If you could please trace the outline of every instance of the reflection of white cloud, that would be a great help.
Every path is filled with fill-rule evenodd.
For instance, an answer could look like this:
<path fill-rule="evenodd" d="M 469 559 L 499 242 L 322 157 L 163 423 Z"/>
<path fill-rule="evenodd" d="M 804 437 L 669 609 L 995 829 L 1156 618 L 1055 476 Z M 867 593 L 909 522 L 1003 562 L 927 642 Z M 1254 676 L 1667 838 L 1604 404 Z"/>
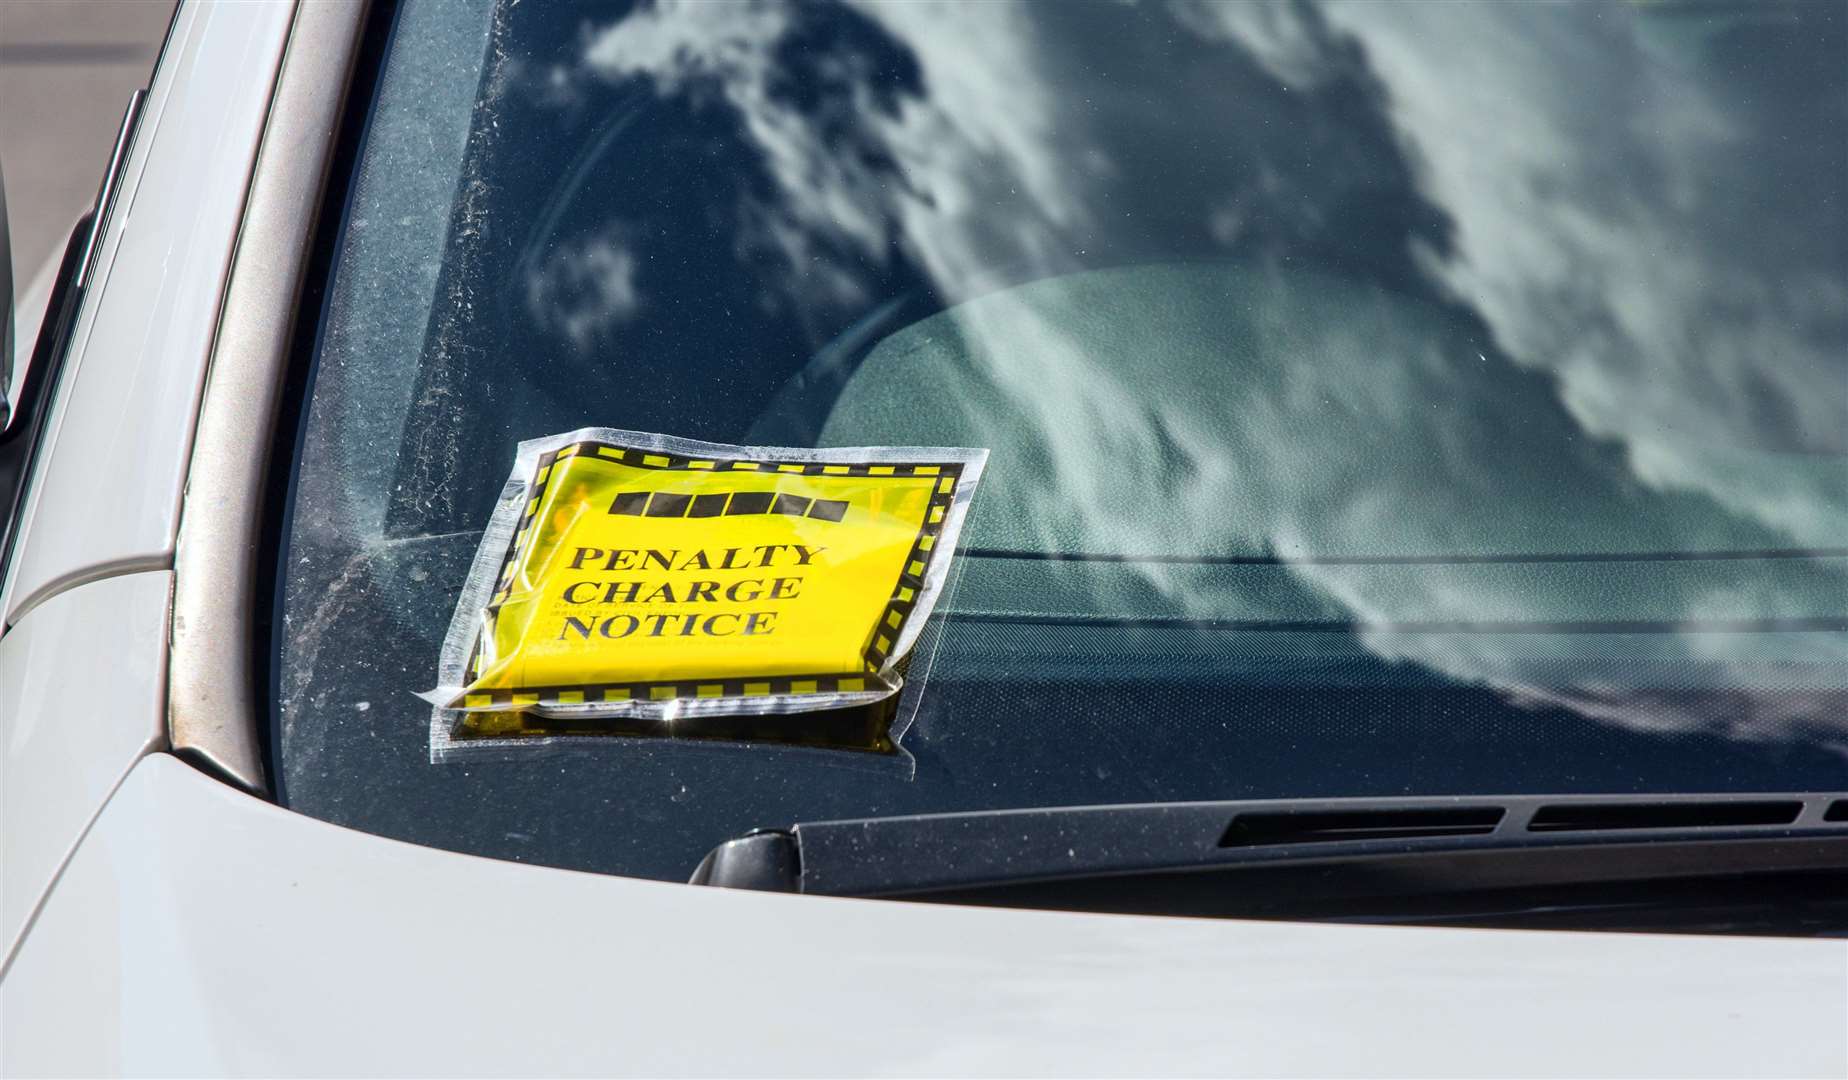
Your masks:
<path fill-rule="evenodd" d="M 636 260 L 613 232 L 605 232 L 583 240 L 562 240 L 529 275 L 525 286 L 528 311 L 538 325 L 566 337 L 579 351 L 587 351 L 612 327 L 632 317 L 643 305 L 635 284 Z"/>
<path fill-rule="evenodd" d="M 1043 48 L 1032 21 L 1020 4 L 968 4 L 937 0 L 933 2 L 864 4 L 859 6 L 914 52 L 930 95 L 906 101 L 898 123 L 886 136 L 901 152 L 908 180 L 920 169 L 925 181 L 920 191 L 932 201 L 947 197 L 946 216 L 963 220 L 968 231 L 987 231 L 1004 224 L 984 219 L 980 230 L 972 219 L 978 197 L 1019 189 L 1018 204 L 1037 208 L 1048 222 L 1065 228 L 1083 224 L 1089 216 L 1083 192 L 1110 163 L 1094 149 L 1083 145 L 1059 106 L 1058 79 L 1042 67 Z M 1022 231 L 1015 236 L 1024 254 L 1044 254 L 1051 237 Z"/>
<path fill-rule="evenodd" d="M 1308 555 L 1839 547 L 1848 533 L 1848 429 L 1848 301 L 1837 236 L 1819 235 L 1751 165 L 1752 141 L 1777 125 L 1738 115 L 1725 80 L 1692 64 L 1659 64 L 1630 30 L 1638 12 L 1545 4 L 1334 5 L 1330 7 L 1180 4 L 1169 8 L 1206 48 L 1241 49 L 1295 92 L 1329 86 L 1370 65 L 1351 93 L 1361 101 L 1383 84 L 1397 136 L 1419 165 L 1423 194 L 1455 227 L 1451 249 L 1422 252 L 1427 273 L 1485 321 L 1496 343 L 1462 340 L 1414 302 L 1291 269 L 1231 281 L 1163 272 L 981 298 L 887 339 L 848 389 L 826 438 L 837 443 L 976 440 L 997 450 L 973 526 L 1007 533 L 996 545 L 1138 553 L 1201 550 Z M 832 248 L 877 265 L 899 251 L 954 298 L 976 295 L 994 267 L 1019 280 L 1062 278 L 1080 267 L 1087 237 L 1143 227 L 1101 196 L 1142 149 L 1231 148 L 1246 155 L 1195 212 L 1203 232 L 1228 247 L 1281 213 L 1317 223 L 1358 191 L 1341 169 L 1299 165 L 1301 134 L 1258 107 L 1213 96 L 1199 54 L 1124 91 L 1161 102 L 1159 136 L 1143 131 L 1154 113 L 1121 106 L 1117 85 L 1074 77 L 1066 42 L 1019 5 L 858 4 L 915 59 L 924 92 L 880 99 L 868 79 L 841 79 L 845 129 L 860 143 L 844 151 L 800 104 L 778 97 L 776 46 L 805 9 L 767 1 L 746 6 L 660 3 L 593 35 L 585 60 L 601 78 L 650 77 L 658 94 L 723 101 L 737 114 L 776 190 L 746 208 L 744 245 L 779 251 L 804 302 L 874 303 Z M 1700 672 L 1706 688 L 1765 684 L 1767 642 L 1835 684 L 1740 697 L 1729 713 L 1710 698 L 1638 694 L 1589 676 L 1561 683 L 1562 663 L 1532 635 L 1366 633 L 1376 653 L 1631 726 L 1717 729 L 1747 738 L 1843 724 L 1838 707 L 1848 648 L 1843 634 L 1725 635 L 1694 630 L 1699 620 L 1848 611 L 1841 566 L 1757 565 L 1706 577 L 1633 570 L 1635 595 L 1613 595 L 1599 572 L 1497 573 L 1437 564 L 1406 574 L 1304 561 L 1288 571 L 1320 599 L 1361 623 L 1623 617 L 1632 607 L 1688 629 L 1639 644 L 1661 672 Z M 1214 617 L 1247 602 L 1157 563 L 1124 568 L 1189 614 Z M 880 391 L 876 379 L 955 362 L 954 374 Z M 1375 122 L 1351 102 L 1310 118 L 1331 128 Z M 1185 160 L 1208 170 L 1236 157 L 1197 150 Z M 980 505 L 1016 507 L 1012 521 L 982 515 Z M 1341 167 L 1365 175 L 1365 154 Z"/>
<path fill-rule="evenodd" d="M 1756 548 L 1775 538 L 1762 526 L 1703 500 L 1665 495 L 1638 484 L 1621 459 L 1578 437 L 1562 416 L 1544 424 L 1546 384 L 1477 355 L 1474 337 L 1439 311 L 1400 297 L 1313 275 L 1202 265 L 1129 268 L 1041 281 L 977 299 L 891 335 L 872 352 L 845 391 L 823 436 L 831 444 L 944 441 L 989 446 L 993 455 L 968 538 L 974 547 L 1160 555 L 1278 553 L 1285 567 L 1234 574 L 1176 563 L 1136 562 L 1086 569 L 1093 596 L 999 595 L 976 600 L 1056 613 L 1259 620 L 1353 620 L 1370 652 L 1504 691 L 1520 702 L 1555 705 L 1643 729 L 1713 731 L 1751 740 L 1843 729 L 1848 687 L 1848 636 L 1839 632 L 1729 633 L 1713 624 L 1843 617 L 1848 601 L 1843 561 L 1470 562 L 1476 556 Z M 1654 633 L 1585 634 L 1406 631 L 1408 624 L 1541 624 L 1606 621 L 1656 623 Z M 1323 556 L 1461 555 L 1463 561 L 1402 565 L 1314 561 Z"/>
<path fill-rule="evenodd" d="M 1655 63 L 1645 34 L 1650 15 L 1608 20 L 1599 9 L 1514 4 L 1354 5 L 1329 5 L 1329 20 L 1357 37 L 1384 83 L 1402 136 L 1425 165 L 1426 194 L 1456 221 L 1456 257 L 1432 262 L 1433 272 L 1482 313 L 1513 360 L 1556 376 L 1564 402 L 1588 434 L 1622 441 L 1637 477 L 1660 489 L 1697 492 L 1780 530 L 1800 545 L 1836 546 L 1848 528 L 1848 337 L 1848 290 L 1841 244 L 1820 214 L 1789 203 L 1788 178 L 1758 163 L 1775 145 L 1784 117 L 1751 114 L 1735 104 L 1741 86 L 1710 66 Z M 1817 455 L 1807 462 L 1766 451 L 1795 448 Z"/>
<path fill-rule="evenodd" d="M 911 51 L 928 94 L 902 96 L 893 110 L 879 107 L 865 86 L 855 86 L 850 126 L 897 166 L 881 167 L 826 143 L 805 108 L 773 94 L 774 46 L 798 16 L 798 4 L 665 4 L 622 20 L 593 40 L 585 58 L 607 79 L 647 73 L 661 94 L 717 92 L 737 111 L 777 184 L 777 199 L 754 208 L 756 229 L 798 274 L 823 275 L 814 285 L 842 300 L 863 303 L 856 277 L 827 277 L 829 262 L 812 257 L 817 237 L 852 243 L 867 260 L 883 260 L 893 235 L 908 257 L 953 295 L 1000 266 L 1027 277 L 1054 276 L 1078 266 L 1076 234 L 1090 224 L 1084 192 L 1110 164 L 1060 120 L 1058 81 L 1040 68 L 1043 51 L 1026 8 L 1010 3 L 919 2 L 857 5 L 860 10 Z M 1061 348 L 1056 328 L 1044 327 L 1039 352 L 1019 356 L 995 372 L 1039 417 L 1062 486 L 1079 494 L 1108 481 L 1089 466 L 1094 448 L 1112 445 L 1124 458 L 1146 458 L 1152 448 L 1151 413 L 1136 406 L 1128 372 L 1075 346 Z M 1066 398 L 1041 392 L 1051 378 L 1083 383 L 1087 393 Z M 1012 322 L 1032 315 L 1016 310 L 1002 317 Z"/>
<path fill-rule="evenodd" d="M 718 93 L 737 111 L 777 185 L 777 199 L 752 208 L 757 241 L 768 242 L 796 274 L 809 276 L 807 293 L 862 304 L 857 277 L 830 276 L 831 262 L 813 257 L 816 240 L 851 243 L 867 261 L 884 261 L 892 241 L 950 295 L 979 286 L 999 266 L 1020 277 L 1052 277 L 1078 267 L 1084 231 L 1093 227 L 1085 192 L 1112 168 L 1065 113 L 1059 80 L 1041 67 L 1046 51 L 1027 7 L 1012 3 L 921 2 L 856 4 L 857 8 L 910 51 L 928 93 L 902 96 L 893 109 L 875 104 L 868 88 L 855 84 L 849 127 L 897 167 L 870 164 L 875 158 L 829 146 L 804 107 L 773 94 L 774 44 L 795 23 L 799 4 L 667 4 L 630 16 L 595 37 L 585 57 L 590 68 L 609 79 L 646 73 L 661 94 Z M 1109 482 L 1089 466 L 1097 446 L 1112 447 L 1126 458 L 1147 458 L 1160 417 L 1137 405 L 1130 372 L 1075 345 L 1062 348 L 1056 327 L 1043 327 L 1040 352 L 1018 356 L 995 372 L 1021 402 L 1035 410 L 1061 485 L 1077 494 Z M 1048 395 L 1042 391 L 1052 379 L 1083 385 L 1081 395 Z M 1015 310 L 1001 317 L 1013 322 L 1033 315 Z"/>
<path fill-rule="evenodd" d="M 911 49 L 929 94 L 902 97 L 893 109 L 876 102 L 867 81 L 850 81 L 839 89 L 852 96 L 847 126 L 896 167 L 828 143 L 804 106 L 772 91 L 779 67 L 774 48 L 802 12 L 799 4 L 666 3 L 635 13 L 596 35 L 586 51 L 586 64 L 604 79 L 649 75 L 662 96 L 716 94 L 737 112 L 777 186 L 776 198 L 749 208 L 751 234 L 740 242 L 768 244 L 817 294 L 850 304 L 866 303 L 858 279 L 815 257 L 817 241 L 849 243 L 874 264 L 887 259 L 890 239 L 943 283 L 964 282 L 995 266 L 1021 265 L 1045 273 L 1072 264 L 1067 233 L 1082 224 L 1084 206 L 1074 169 L 1107 170 L 1108 163 L 1082 146 L 1069 145 L 1055 118 L 1054 82 L 1039 71 L 1032 26 L 1018 4 L 864 4 L 867 15 Z M 1013 210 L 1000 220 L 991 211 L 999 201 Z"/>
<path fill-rule="evenodd" d="M 622 19 L 591 41 L 585 60 L 595 73 L 611 80 L 646 74 L 662 96 L 717 94 L 737 112 L 785 198 L 771 208 L 759 207 L 758 230 L 788 248 L 789 265 L 799 273 L 815 265 L 808 248 L 810 230 L 844 233 L 871 250 L 881 239 L 880 204 L 873 187 L 852 161 L 835 160 L 820 143 L 799 109 L 775 101 L 769 85 L 777 67 L 772 48 L 788 29 L 793 17 L 790 7 L 782 3 L 727 4 L 687 2 L 664 3 Z M 850 300 L 863 299 L 850 279 L 835 277 L 831 283 Z M 779 219 L 784 207 L 794 220 Z"/>
<path fill-rule="evenodd" d="M 783 251 L 791 273 L 809 276 L 810 287 L 843 303 L 866 302 L 856 281 L 814 257 L 813 235 L 843 234 L 871 251 L 881 236 L 880 212 L 870 184 L 848 163 L 826 153 L 798 110 L 775 102 L 769 87 L 777 65 L 771 49 L 790 27 L 793 16 L 788 4 L 668 2 L 634 12 L 593 36 L 584 55 L 585 64 L 595 75 L 612 80 L 647 75 L 662 97 L 720 98 L 737 112 L 784 197 L 771 205 L 751 207 L 749 227 L 755 234 L 740 243 L 758 243 Z"/>
<path fill-rule="evenodd" d="M 1329 73 L 1324 39 L 1307 31 L 1304 8 L 1291 4 L 1268 2 L 1227 3 L 1222 0 L 1170 0 L 1169 9 L 1177 21 L 1205 39 L 1232 42 L 1246 51 L 1279 80 L 1297 89 L 1311 88 L 1322 83 Z"/>
<path fill-rule="evenodd" d="M 1456 255 L 1428 261 L 1434 273 L 1484 316 L 1511 359 L 1556 378 L 1563 402 L 1588 435 L 1620 441 L 1633 474 L 1649 488 L 1696 493 L 1779 531 L 1799 546 L 1840 547 L 1848 529 L 1848 362 L 1848 282 L 1842 277 L 1841 241 L 1798 206 L 1779 205 L 1786 179 L 1755 165 L 1781 118 L 1743 115 L 1727 104 L 1737 88 L 1694 63 L 1654 64 L 1638 21 L 1602 20 L 1599 11 L 1530 5 L 1381 5 L 1330 4 L 1329 20 L 1356 37 L 1385 84 L 1401 135 L 1423 164 L 1427 194 L 1456 224 Z M 1710 728 L 1762 737 L 1795 729 L 1842 726 L 1840 692 L 1741 695 L 1731 703 L 1639 694 L 1550 685 L 1523 672 L 1520 654 L 1499 643 L 1467 656 L 1458 644 L 1372 634 L 1374 647 L 1604 719 L 1644 727 Z M 1738 637 L 1687 633 L 1675 636 L 1691 662 L 1734 668 L 1734 686 L 1761 683 L 1766 668 L 1737 660 Z M 1687 616 L 1786 610 L 1792 601 L 1767 574 L 1753 595 L 1689 597 Z M 1840 633 L 1783 636 L 1777 646 L 1791 662 L 1848 666 L 1848 644 Z M 1339 583 L 1316 573 L 1361 615 L 1379 615 L 1360 582 Z M 1834 613 L 1848 612 L 1848 585 L 1837 573 L 1813 583 Z"/>

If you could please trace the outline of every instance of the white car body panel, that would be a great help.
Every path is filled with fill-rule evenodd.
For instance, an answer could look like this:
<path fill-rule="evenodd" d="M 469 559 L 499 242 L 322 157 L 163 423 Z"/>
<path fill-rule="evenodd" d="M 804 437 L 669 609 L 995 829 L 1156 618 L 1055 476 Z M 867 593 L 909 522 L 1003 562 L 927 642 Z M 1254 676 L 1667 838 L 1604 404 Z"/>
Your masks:
<path fill-rule="evenodd" d="M 136 761 L 164 740 L 164 691 L 171 573 L 151 572 L 109 578 L 69 590 L 40 605 L 0 640 L 0 716 L 5 718 L 4 741 L 0 741 L 0 964 L 12 950 L 30 915 L 105 800 Z"/>
<path fill-rule="evenodd" d="M 123 173 L 117 210 L 99 247 L 91 288 L 73 333 L 63 386 L 52 407 L 45 443 L 22 516 L 22 538 L 5 591 L 4 610 L 9 624 L 59 590 L 115 573 L 170 567 L 192 431 L 245 194 L 293 11 L 288 3 L 236 3 L 182 8 Z"/>
<path fill-rule="evenodd" d="M 739 892 L 552 870 L 447 853 L 358 833 L 282 811 L 157 753 L 138 764 L 79 849 L 0 992 L 4 1074 L 326 1075 L 672 1073 L 760 1074 L 1485 1075 L 1838 1076 L 1847 1070 L 1848 942 L 1337 926 L 1030 912 Z"/>
<path fill-rule="evenodd" d="M 0 946 L 0 1075 L 638 1073 L 1464 1075 L 1848 1075 L 1848 942 L 1336 926 L 1027 912 L 735 892 L 518 865 L 434 850 L 339 828 L 250 797 L 163 753 L 171 561 L 200 394 L 250 173 L 294 6 L 278 2 L 183 6 L 122 179 L 122 201 L 99 250 L 96 285 L 80 314 L 1 609 L 18 622 L 0 641 Z"/>

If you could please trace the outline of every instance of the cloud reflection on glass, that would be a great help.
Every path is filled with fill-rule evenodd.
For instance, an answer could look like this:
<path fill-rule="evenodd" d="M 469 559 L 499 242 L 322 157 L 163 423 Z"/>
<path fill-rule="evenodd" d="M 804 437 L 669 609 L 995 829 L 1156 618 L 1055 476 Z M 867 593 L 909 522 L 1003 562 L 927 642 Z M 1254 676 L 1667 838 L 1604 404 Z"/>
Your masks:
<path fill-rule="evenodd" d="M 759 307 L 801 322 L 807 351 L 754 419 L 754 438 L 991 446 L 996 468 L 975 517 L 964 609 L 1222 628 L 1345 625 L 1373 654 L 1622 725 L 1848 742 L 1848 254 L 1842 32 L 1802 6 L 1770 4 L 1713 19 L 1673 3 L 1614 12 L 1591 5 L 1480 4 L 847 5 L 658 3 L 586 33 L 576 62 L 531 72 L 524 93 L 567 109 L 592 82 L 709 119 L 743 179 L 717 209 Z M 610 202 L 603 231 L 559 241 L 526 271 L 534 322 L 583 350 L 621 346 L 615 330 L 668 288 L 651 285 L 647 214 Z M 1033 554 L 1110 556 L 1109 562 L 1028 565 Z"/>

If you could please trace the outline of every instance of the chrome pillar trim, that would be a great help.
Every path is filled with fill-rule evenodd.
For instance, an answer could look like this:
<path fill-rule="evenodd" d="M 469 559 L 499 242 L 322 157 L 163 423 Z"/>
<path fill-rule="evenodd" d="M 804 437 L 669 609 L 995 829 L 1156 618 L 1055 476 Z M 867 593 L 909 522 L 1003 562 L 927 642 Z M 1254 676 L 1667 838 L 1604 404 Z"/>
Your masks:
<path fill-rule="evenodd" d="M 276 419 L 313 234 L 366 14 L 366 0 L 308 0 L 298 3 L 259 150 L 220 315 L 191 458 L 176 547 L 168 716 L 173 751 L 252 791 L 267 791 L 259 732 L 266 719 L 265 691 L 258 681 L 256 603 L 264 553 L 259 550 Z"/>

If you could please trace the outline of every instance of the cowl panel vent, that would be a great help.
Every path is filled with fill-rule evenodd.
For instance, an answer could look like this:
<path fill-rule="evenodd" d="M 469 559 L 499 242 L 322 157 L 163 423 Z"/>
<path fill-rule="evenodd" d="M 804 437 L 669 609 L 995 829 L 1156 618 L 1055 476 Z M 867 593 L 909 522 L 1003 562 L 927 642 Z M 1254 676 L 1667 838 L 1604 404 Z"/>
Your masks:
<path fill-rule="evenodd" d="M 1795 822 L 1804 805 L 1797 801 L 1716 801 L 1712 802 L 1563 803 L 1543 806 L 1534 813 L 1527 827 L 1529 831 L 1538 832 L 1761 826 L 1785 825 Z"/>
<path fill-rule="evenodd" d="M 1499 805 L 1464 807 L 1402 808 L 1367 810 L 1247 812 L 1236 815 L 1221 838 L 1219 847 L 1238 847 L 1412 838 L 1485 835 L 1493 832 L 1506 813 Z"/>

